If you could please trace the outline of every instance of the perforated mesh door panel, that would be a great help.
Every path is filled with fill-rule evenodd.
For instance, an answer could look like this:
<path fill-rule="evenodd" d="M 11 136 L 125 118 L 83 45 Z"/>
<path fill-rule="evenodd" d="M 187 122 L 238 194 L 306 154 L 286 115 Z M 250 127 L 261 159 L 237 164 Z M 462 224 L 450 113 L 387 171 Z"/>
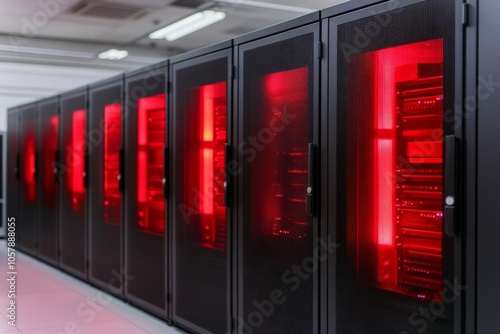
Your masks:
<path fill-rule="evenodd" d="M 274 43 L 244 50 L 239 58 L 243 60 L 243 99 L 240 103 L 243 131 L 238 151 L 242 158 L 243 210 L 241 230 L 241 264 L 242 281 L 241 292 L 242 318 L 239 326 L 249 326 L 257 333 L 311 333 L 313 324 L 313 271 L 301 271 L 299 275 L 291 266 L 298 266 L 300 271 L 304 259 L 312 255 L 313 236 L 311 220 L 306 213 L 307 163 L 307 148 L 312 139 L 314 72 L 314 33 L 305 33 L 296 37 L 286 38 Z"/>
<path fill-rule="evenodd" d="M 424 326 L 431 333 L 452 333 L 451 325 L 453 301 L 445 303 L 440 300 L 447 292 L 446 282 L 453 281 L 452 273 L 453 253 L 450 242 L 443 234 L 442 188 L 443 184 L 443 135 L 454 127 L 448 112 L 452 111 L 454 100 L 454 27 L 455 21 L 454 0 L 439 2 L 427 1 L 399 8 L 373 16 L 375 9 L 365 10 L 367 16 L 353 14 L 353 20 L 333 27 L 332 33 L 337 35 L 337 87 L 338 153 L 337 162 L 338 201 L 337 232 L 339 243 L 345 246 L 339 248 L 337 266 L 337 332 L 383 333 L 420 330 Z M 419 321 L 422 315 L 412 313 L 439 301 L 440 310 L 436 319 Z"/>

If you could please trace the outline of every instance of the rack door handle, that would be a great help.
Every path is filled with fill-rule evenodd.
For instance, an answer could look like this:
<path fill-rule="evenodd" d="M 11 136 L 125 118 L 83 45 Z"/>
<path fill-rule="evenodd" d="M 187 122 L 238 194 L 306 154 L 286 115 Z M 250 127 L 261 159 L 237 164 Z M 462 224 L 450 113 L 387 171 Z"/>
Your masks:
<path fill-rule="evenodd" d="M 33 179 L 34 181 L 38 181 L 38 171 L 39 157 L 38 152 L 35 152 L 34 155 L 34 160 L 33 175 Z"/>
<path fill-rule="evenodd" d="M 169 184 L 168 180 L 169 172 L 169 161 L 168 148 L 166 145 L 163 149 L 163 158 L 164 172 L 164 176 L 162 180 L 162 190 L 164 199 L 168 199 L 169 194 L 168 189 Z"/>
<path fill-rule="evenodd" d="M 306 201 L 306 211 L 309 216 L 315 216 L 317 213 L 317 195 L 316 197 L 317 189 L 317 158 L 318 160 L 317 151 L 317 145 L 313 143 L 309 143 L 308 148 L 308 165 L 307 178 Z"/>
<path fill-rule="evenodd" d="M 124 191 L 125 184 L 124 179 L 124 168 L 125 152 L 123 148 L 120 148 L 119 151 L 119 174 L 117 177 L 117 178 L 119 189 L 123 194 Z"/>
<path fill-rule="evenodd" d="M 56 150 L 54 158 L 53 171 L 56 184 L 60 182 L 59 177 L 59 153 L 60 155 L 59 150 Z"/>
<path fill-rule="evenodd" d="M 14 173 L 15 175 L 15 177 L 18 181 L 20 178 L 20 152 L 17 152 L 16 155 L 16 160 Z"/>
<path fill-rule="evenodd" d="M 84 188 L 88 188 L 89 184 L 89 156 L 87 148 L 87 146 L 84 151 L 85 155 L 84 156 L 84 169 L 83 176 L 82 174 L 83 180 Z"/>
<path fill-rule="evenodd" d="M 225 166 L 224 171 L 223 195 L 224 206 L 229 207 L 230 207 L 232 203 L 231 198 L 231 188 L 232 184 L 231 179 L 231 175 L 229 175 L 228 170 L 229 169 L 228 165 L 232 160 L 232 148 L 229 144 L 225 143 L 225 149 L 224 153 L 225 157 L 224 166 Z"/>
<path fill-rule="evenodd" d="M 449 135 L 445 137 L 445 144 L 444 179 L 444 210 L 443 214 L 444 224 L 444 230 L 446 234 L 451 237 L 458 236 L 460 232 L 458 224 L 458 218 L 456 214 L 457 206 L 456 186 L 457 184 L 457 166 L 458 146 L 459 144 L 457 138 L 453 135 Z"/>

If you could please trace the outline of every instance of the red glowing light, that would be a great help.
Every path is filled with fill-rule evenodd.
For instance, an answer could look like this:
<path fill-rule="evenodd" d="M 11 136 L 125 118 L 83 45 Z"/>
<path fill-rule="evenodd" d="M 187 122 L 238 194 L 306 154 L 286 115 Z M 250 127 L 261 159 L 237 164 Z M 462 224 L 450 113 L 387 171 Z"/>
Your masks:
<path fill-rule="evenodd" d="M 84 185 L 83 174 L 85 167 L 85 110 L 75 110 L 72 114 L 72 130 L 70 143 L 67 149 L 66 164 L 67 168 L 66 177 L 66 183 L 68 191 L 73 195 L 73 209 L 78 212 L 80 205 L 80 200 L 83 200 L 85 191 Z"/>
<path fill-rule="evenodd" d="M 439 298 L 441 289 L 442 265 L 442 232 L 441 191 L 442 169 L 442 90 L 443 39 L 438 39 L 389 48 L 357 56 L 351 74 L 359 80 L 363 77 L 373 79 L 356 83 L 357 87 L 351 87 L 353 99 L 352 121 L 349 135 L 353 144 L 358 149 L 349 151 L 349 161 L 357 160 L 358 167 L 348 167 L 349 173 L 358 173 L 355 179 L 347 177 L 357 184 L 352 199 L 357 201 L 357 209 L 349 211 L 356 223 L 358 261 L 357 265 L 359 278 L 376 277 L 371 283 L 385 289 L 426 299 Z M 372 254 L 376 254 L 376 263 L 367 262 Z M 364 73 L 368 68 L 373 72 L 368 76 Z M 348 229 L 354 228 L 348 222 Z"/>
<path fill-rule="evenodd" d="M 50 207 L 55 207 L 56 203 L 56 185 L 53 172 L 55 165 L 55 160 L 54 160 L 58 145 L 58 116 L 52 116 L 48 124 L 44 124 L 43 133 L 41 163 L 40 167 L 42 172 L 41 178 L 43 194 L 43 200 L 45 204 Z"/>
<path fill-rule="evenodd" d="M 225 155 L 224 148 L 226 141 L 226 122 L 227 118 L 226 111 L 226 81 L 222 82 L 210 84 L 199 87 L 199 93 L 200 135 L 199 168 L 200 210 L 200 227 L 204 227 L 201 232 L 203 237 L 202 243 L 205 247 L 225 249 L 225 236 L 226 210 L 224 203 L 222 185 L 224 178 L 224 165 Z"/>
<path fill-rule="evenodd" d="M 119 152 L 121 145 L 121 103 L 113 103 L 105 106 L 104 111 L 104 206 L 104 216 L 105 222 L 117 225 L 120 224 L 120 215 L 121 195 L 119 187 L 118 178 L 120 172 L 119 159 Z"/>
<path fill-rule="evenodd" d="M 259 204 L 262 208 L 261 217 L 259 224 L 256 228 L 261 234 L 298 239 L 308 234 L 308 227 L 299 223 L 307 221 L 305 197 L 307 185 L 307 148 L 308 140 L 307 136 L 309 101 L 309 70 L 306 66 L 295 69 L 271 73 L 262 77 L 262 91 L 263 97 L 262 110 L 254 110 L 255 113 L 264 112 L 263 124 L 271 129 L 269 139 L 263 138 L 267 143 L 266 147 L 259 154 L 261 160 L 266 162 L 263 170 L 259 171 L 259 183 L 267 185 L 261 188 L 256 195 L 263 199 Z M 288 117 L 287 121 L 282 121 Z"/>
<path fill-rule="evenodd" d="M 165 94 L 157 95 L 143 98 L 138 101 L 138 114 L 137 127 L 138 131 L 137 174 L 137 191 L 138 213 L 138 224 L 144 231 L 163 235 L 165 230 L 165 201 L 163 197 L 163 186 L 162 181 L 164 173 L 164 168 L 163 149 L 165 145 L 165 141 L 166 109 L 165 111 L 166 99 Z"/>
<path fill-rule="evenodd" d="M 25 136 L 24 159 L 24 171 L 25 193 L 25 197 L 26 201 L 31 203 L 36 201 L 36 186 L 34 174 L 36 166 L 35 165 L 35 138 L 34 133 L 30 132 Z"/>

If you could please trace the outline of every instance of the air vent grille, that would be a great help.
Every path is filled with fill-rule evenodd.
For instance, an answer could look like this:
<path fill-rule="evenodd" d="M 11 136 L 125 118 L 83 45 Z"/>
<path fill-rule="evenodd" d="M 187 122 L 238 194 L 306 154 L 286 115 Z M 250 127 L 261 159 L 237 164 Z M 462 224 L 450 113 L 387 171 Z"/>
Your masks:
<path fill-rule="evenodd" d="M 146 9 L 140 7 L 126 6 L 118 4 L 110 3 L 102 3 L 86 2 L 84 1 L 73 7 L 71 11 L 72 13 L 81 16 L 101 18 L 119 20 L 137 18 L 145 14 Z"/>

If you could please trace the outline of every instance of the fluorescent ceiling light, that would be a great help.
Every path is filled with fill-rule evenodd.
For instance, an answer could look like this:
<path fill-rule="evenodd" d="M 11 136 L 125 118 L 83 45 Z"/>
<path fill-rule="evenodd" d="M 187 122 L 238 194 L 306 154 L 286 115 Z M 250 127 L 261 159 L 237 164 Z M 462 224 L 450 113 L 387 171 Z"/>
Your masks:
<path fill-rule="evenodd" d="M 101 53 L 97 56 L 101 59 L 118 60 L 119 60 L 124 58 L 128 56 L 128 51 L 124 50 L 111 49 L 109 50 Z"/>
<path fill-rule="evenodd" d="M 210 10 L 204 10 L 204 11 L 196 13 L 158 30 L 150 34 L 148 38 L 155 39 L 162 39 L 164 38 L 169 41 L 173 41 L 199 30 L 224 19 L 227 15 L 223 12 L 219 12 Z"/>
<path fill-rule="evenodd" d="M 60 50 L 40 48 L 32 47 L 16 46 L 0 45 L 0 52 L 11 52 L 25 54 L 31 54 L 49 56 L 69 57 L 78 58 L 83 58 L 90 59 L 95 57 L 95 53 L 86 52 L 82 52 L 67 50 Z"/>

